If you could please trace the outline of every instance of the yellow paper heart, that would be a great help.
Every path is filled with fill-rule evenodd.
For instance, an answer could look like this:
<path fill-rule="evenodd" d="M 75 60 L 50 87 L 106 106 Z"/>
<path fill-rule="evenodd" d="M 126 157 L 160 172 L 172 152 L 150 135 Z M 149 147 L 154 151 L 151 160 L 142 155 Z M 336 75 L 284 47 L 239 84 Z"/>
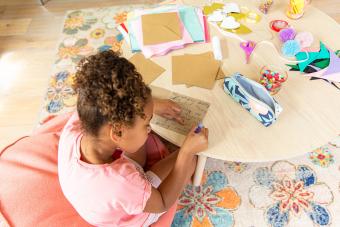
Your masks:
<path fill-rule="evenodd" d="M 219 3 L 214 3 L 211 5 L 204 6 L 203 11 L 204 15 L 208 15 L 212 13 L 216 10 L 218 9 L 222 9 L 224 5 L 225 4 Z"/>
<path fill-rule="evenodd" d="M 257 23 L 261 20 L 261 16 L 258 14 L 252 11 L 248 11 L 247 13 L 229 13 L 228 16 L 232 16 L 233 17 L 238 21 L 244 21 L 248 23 Z"/>
<path fill-rule="evenodd" d="M 246 14 L 242 13 L 229 13 L 228 16 L 230 16 L 234 17 L 236 21 L 239 21 L 245 18 L 246 16 Z"/>
<path fill-rule="evenodd" d="M 236 29 L 227 29 L 223 28 L 219 25 L 221 25 L 221 22 L 216 24 L 222 29 L 228 32 L 231 32 L 237 34 L 248 34 L 252 32 L 252 30 L 251 30 L 246 26 L 242 24 L 240 24 L 240 27 Z"/>
<path fill-rule="evenodd" d="M 247 12 L 246 21 L 246 22 L 251 23 L 257 23 L 261 20 L 261 16 L 258 14 L 252 11 L 251 10 L 248 14 Z"/>

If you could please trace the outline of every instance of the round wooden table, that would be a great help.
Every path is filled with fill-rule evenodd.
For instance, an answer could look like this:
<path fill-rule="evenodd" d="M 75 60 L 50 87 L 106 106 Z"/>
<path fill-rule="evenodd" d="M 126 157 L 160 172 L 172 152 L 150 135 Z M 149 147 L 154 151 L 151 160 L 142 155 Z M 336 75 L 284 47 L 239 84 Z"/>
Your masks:
<path fill-rule="evenodd" d="M 207 157 L 230 161 L 249 162 L 259 162 L 286 159 L 309 152 L 325 144 L 340 132 L 340 90 L 322 80 L 311 81 L 297 72 L 289 72 L 289 77 L 275 98 L 284 109 L 276 122 L 267 128 L 260 123 L 222 90 L 223 80 L 216 81 L 214 88 L 210 90 L 197 87 L 188 88 L 184 85 L 172 85 L 171 56 L 189 53 L 201 53 L 212 50 L 211 42 L 204 44 L 194 44 L 160 57 L 155 57 L 151 59 L 167 70 L 150 85 L 152 85 L 209 102 L 210 106 L 203 123 L 209 130 L 209 148 L 200 154 L 195 177 L 194 184 L 199 185 Z M 241 39 L 259 42 L 265 40 L 272 42 L 280 52 L 281 46 L 277 33 L 269 29 L 269 21 L 276 19 L 284 19 L 298 31 L 310 31 L 314 36 L 315 40 L 313 45 L 318 45 L 320 40 L 328 47 L 334 51 L 340 48 L 340 26 L 328 16 L 312 6 L 307 6 L 305 14 L 300 20 L 289 20 L 285 14 L 287 5 L 286 1 L 275 1 L 268 15 L 263 15 L 258 9 L 258 2 L 251 1 L 234 0 L 241 6 L 245 6 L 259 13 L 262 17 L 261 21 L 256 24 L 245 23 L 253 32 L 247 35 L 240 35 Z M 227 55 L 223 62 L 223 70 L 227 76 L 237 72 L 255 80 L 259 80 L 259 71 L 262 66 L 285 68 L 285 62 L 270 45 L 262 45 L 253 53 L 249 64 L 245 64 L 245 56 L 243 51 L 239 46 L 240 40 L 226 37 L 210 25 L 210 37 L 216 35 L 220 37 L 221 43 L 227 50 Z M 154 131 L 166 139 L 180 146 L 185 137 L 156 125 L 152 125 Z M 128 57 L 132 55 L 129 48 L 124 44 L 124 54 Z M 185 1 L 186 4 L 197 5 L 197 1 Z M 158 96 L 166 97 L 166 94 L 158 94 Z M 153 94 L 157 96 L 156 89 Z"/>

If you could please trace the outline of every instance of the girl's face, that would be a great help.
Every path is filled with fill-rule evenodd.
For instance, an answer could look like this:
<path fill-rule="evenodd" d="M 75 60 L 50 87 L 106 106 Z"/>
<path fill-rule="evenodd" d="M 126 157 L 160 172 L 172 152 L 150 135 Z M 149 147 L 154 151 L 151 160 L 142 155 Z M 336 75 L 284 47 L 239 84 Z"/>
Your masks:
<path fill-rule="evenodd" d="M 148 137 L 148 135 L 151 131 L 150 122 L 153 116 L 153 104 L 154 106 L 152 99 L 150 98 L 148 102 L 146 104 L 144 108 L 145 119 L 144 117 L 144 119 L 139 116 L 136 117 L 136 119 L 135 124 L 131 127 L 124 127 L 121 138 L 118 145 L 122 150 L 129 153 L 133 153 L 138 151 L 145 143 Z"/>

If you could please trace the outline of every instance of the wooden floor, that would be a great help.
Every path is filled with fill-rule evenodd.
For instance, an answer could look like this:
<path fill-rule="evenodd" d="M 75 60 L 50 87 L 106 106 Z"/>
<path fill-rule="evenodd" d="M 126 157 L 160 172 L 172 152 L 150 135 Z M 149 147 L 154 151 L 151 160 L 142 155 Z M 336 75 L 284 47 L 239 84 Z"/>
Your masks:
<path fill-rule="evenodd" d="M 0 0 L 0 149 L 11 142 L 16 138 L 30 133 L 37 123 L 48 81 L 56 50 L 57 41 L 61 30 L 64 14 L 67 10 L 74 9 L 111 6 L 115 5 L 139 3 L 155 3 L 159 1 L 155 0 L 145 1 L 133 0 L 51 0 L 47 2 L 45 6 L 41 6 L 39 0 Z M 313 0 L 312 5 L 323 11 L 334 19 L 339 23 L 340 21 L 340 0 Z"/>

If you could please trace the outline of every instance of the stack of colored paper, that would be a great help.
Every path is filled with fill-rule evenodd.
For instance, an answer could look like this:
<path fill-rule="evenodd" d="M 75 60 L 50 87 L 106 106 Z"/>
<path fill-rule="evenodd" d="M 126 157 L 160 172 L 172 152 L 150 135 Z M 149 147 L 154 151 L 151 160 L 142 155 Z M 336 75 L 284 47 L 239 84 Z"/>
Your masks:
<path fill-rule="evenodd" d="M 182 48 L 187 44 L 199 42 L 208 42 L 208 33 L 206 20 L 201 10 L 192 6 L 174 5 L 168 5 L 150 9 L 140 9 L 129 13 L 128 16 L 127 21 L 119 27 L 126 39 L 130 44 L 132 52 L 137 52 L 141 51 L 145 57 L 157 56 L 164 55 L 172 50 Z"/>

